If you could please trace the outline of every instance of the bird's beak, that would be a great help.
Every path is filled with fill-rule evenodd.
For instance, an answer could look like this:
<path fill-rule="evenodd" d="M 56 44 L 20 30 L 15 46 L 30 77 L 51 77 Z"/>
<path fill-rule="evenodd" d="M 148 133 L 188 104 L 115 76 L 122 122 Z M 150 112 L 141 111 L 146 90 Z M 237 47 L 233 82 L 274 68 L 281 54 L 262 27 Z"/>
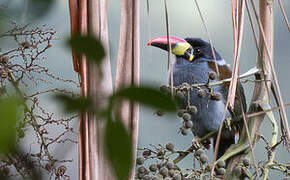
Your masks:
<path fill-rule="evenodd" d="M 170 38 L 169 36 L 169 42 L 171 46 L 171 52 L 177 56 L 181 56 L 185 58 L 190 61 L 191 61 L 194 59 L 193 50 L 192 46 L 185 40 L 181 38 L 171 36 Z M 168 43 L 168 37 L 166 36 L 161 36 L 151 40 L 147 43 L 147 47 L 149 45 L 157 47 L 167 51 L 169 50 Z M 187 50 L 190 49 L 190 51 Z"/>

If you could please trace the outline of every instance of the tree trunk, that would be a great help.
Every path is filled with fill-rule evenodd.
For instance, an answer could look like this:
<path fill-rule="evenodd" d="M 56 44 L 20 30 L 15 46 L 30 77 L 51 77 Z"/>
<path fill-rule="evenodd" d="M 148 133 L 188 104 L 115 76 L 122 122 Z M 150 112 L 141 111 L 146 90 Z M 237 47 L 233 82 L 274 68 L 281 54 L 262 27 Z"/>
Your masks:
<path fill-rule="evenodd" d="M 107 0 L 71 0 L 70 4 L 71 22 L 72 34 L 75 34 L 79 32 L 84 35 L 89 34 L 100 39 L 106 51 L 106 56 L 99 67 L 94 62 L 87 61 L 86 57 L 77 57 L 73 53 L 74 66 L 75 70 L 80 73 L 81 89 L 82 95 L 91 97 L 93 100 L 97 110 L 101 110 L 106 104 L 106 98 L 112 94 L 112 81 L 110 61 L 107 22 Z M 80 114 L 79 125 L 79 180 L 86 180 L 96 179 L 105 180 L 111 180 L 115 179 L 113 171 L 103 151 L 103 142 L 105 121 L 101 121 L 99 116 L 88 113 Z"/>
<path fill-rule="evenodd" d="M 121 15 L 120 36 L 118 54 L 117 71 L 116 76 L 116 80 L 115 85 L 116 89 L 127 87 L 131 85 L 139 85 L 139 0 L 128 0 L 126 1 L 121 1 Z M 125 126 L 128 130 L 132 138 L 133 146 L 133 158 L 135 162 L 135 159 L 138 139 L 138 131 L 139 109 L 139 105 L 136 103 L 122 102 L 117 111 L 117 113 L 121 118 Z M 135 178 L 134 177 L 134 168 L 133 169 L 131 175 L 131 179 Z M 135 163 L 134 163 L 133 167 L 135 167 Z"/>

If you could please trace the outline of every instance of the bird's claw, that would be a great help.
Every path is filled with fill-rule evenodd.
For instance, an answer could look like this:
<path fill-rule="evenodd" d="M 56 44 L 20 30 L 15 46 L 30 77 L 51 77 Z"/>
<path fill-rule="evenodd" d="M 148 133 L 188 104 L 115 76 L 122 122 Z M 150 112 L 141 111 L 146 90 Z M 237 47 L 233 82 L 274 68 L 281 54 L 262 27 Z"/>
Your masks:
<path fill-rule="evenodd" d="M 210 147 L 210 141 L 207 139 L 204 140 L 204 138 L 195 137 L 195 139 L 192 143 L 192 146 L 196 149 L 202 148 L 203 147 L 207 149 L 211 148 Z"/>
<path fill-rule="evenodd" d="M 229 130 L 230 131 L 232 131 L 232 118 L 226 118 L 224 121 L 225 128 Z"/>

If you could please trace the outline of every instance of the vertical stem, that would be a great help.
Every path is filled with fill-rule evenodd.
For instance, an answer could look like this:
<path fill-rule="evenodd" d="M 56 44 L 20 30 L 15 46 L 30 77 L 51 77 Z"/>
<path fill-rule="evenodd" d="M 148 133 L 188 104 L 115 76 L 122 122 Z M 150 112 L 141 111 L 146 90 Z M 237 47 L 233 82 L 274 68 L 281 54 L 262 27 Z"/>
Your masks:
<path fill-rule="evenodd" d="M 121 1 L 121 16 L 120 35 L 119 44 L 117 65 L 116 80 L 115 85 L 116 89 L 127 87 L 133 85 L 139 85 L 139 76 L 140 52 L 139 43 L 140 39 L 139 34 L 139 8 L 140 0 L 127 0 L 125 1 Z M 136 103 L 131 103 L 127 101 L 123 101 L 119 106 L 117 112 L 120 116 L 124 124 L 132 138 L 133 155 L 133 159 L 135 160 L 138 138 L 139 105 Z M 134 179 L 134 168 L 133 168 L 131 174 L 130 179 Z M 134 161 L 133 167 L 136 166 Z"/>
<path fill-rule="evenodd" d="M 73 58 L 75 71 L 79 73 L 81 84 L 81 95 L 91 97 L 94 102 L 96 110 L 100 112 L 106 104 L 105 101 L 108 96 L 112 94 L 112 82 L 110 61 L 107 23 L 107 0 L 70 0 L 69 3 L 70 7 L 71 27 L 71 31 L 72 35 L 79 33 L 83 35 L 89 34 L 101 40 L 107 55 L 100 66 L 87 61 L 85 56 L 78 57 L 73 51 Z M 107 160 L 103 150 L 104 145 L 103 141 L 105 121 L 101 121 L 98 112 L 94 115 L 89 113 L 84 113 L 79 115 L 79 179 L 82 180 L 100 179 L 105 180 L 110 180 L 115 179 L 113 172 L 108 160 Z"/>
<path fill-rule="evenodd" d="M 95 37 L 101 41 L 105 49 L 106 53 L 106 57 L 102 61 L 100 66 L 89 60 L 87 66 L 88 72 L 87 71 L 88 78 L 88 96 L 91 97 L 94 102 L 95 107 L 97 111 L 101 111 L 106 105 L 108 95 L 109 97 L 112 93 L 112 81 L 110 61 L 109 50 L 108 32 L 107 19 L 107 0 L 87 0 L 87 9 L 88 13 L 87 17 L 88 27 L 88 34 Z M 93 114 L 88 113 L 88 126 L 86 130 L 88 133 L 88 146 L 87 153 L 89 156 L 89 158 L 85 160 L 89 163 L 90 179 L 95 179 L 110 180 L 115 178 L 114 175 L 113 170 L 105 154 L 104 149 L 104 131 L 106 122 L 101 119 L 102 118 L 99 113 Z"/>
<path fill-rule="evenodd" d="M 273 5 L 271 1 L 259 0 L 260 13 L 260 17 L 258 19 L 261 23 L 259 34 L 259 49 L 262 56 L 258 55 L 257 63 L 257 67 L 261 68 L 264 73 L 265 80 L 272 80 L 272 70 L 271 63 L 273 51 Z M 269 102 L 268 89 L 271 85 L 271 81 L 264 82 L 260 82 L 262 75 L 256 75 L 256 80 L 253 94 L 250 107 L 248 113 L 250 113 L 262 111 L 262 105 Z M 251 140 L 254 146 L 256 142 L 256 134 L 259 130 L 262 123 L 266 114 L 262 114 L 258 116 L 250 117 L 247 121 L 248 126 Z M 227 170 L 233 170 L 239 160 L 244 157 L 248 154 L 246 153 L 242 154 L 239 154 L 232 157 Z M 245 127 L 244 127 L 241 133 L 238 145 L 243 145 L 248 143 L 247 133 Z M 227 174 L 226 179 L 232 178 L 230 174 Z"/>

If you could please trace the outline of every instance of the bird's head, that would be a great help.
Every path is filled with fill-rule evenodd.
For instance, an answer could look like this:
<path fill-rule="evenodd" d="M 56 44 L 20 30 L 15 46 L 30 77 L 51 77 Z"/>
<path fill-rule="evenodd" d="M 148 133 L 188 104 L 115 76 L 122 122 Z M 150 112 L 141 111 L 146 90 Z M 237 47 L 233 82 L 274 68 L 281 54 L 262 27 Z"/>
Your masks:
<path fill-rule="evenodd" d="M 168 46 L 168 38 L 171 46 L 171 52 L 178 57 L 183 57 L 181 58 L 187 61 L 193 62 L 198 59 L 202 61 L 213 62 L 215 61 L 214 58 L 211 47 L 211 45 L 207 42 L 199 38 L 189 38 L 181 39 L 183 38 L 174 37 L 160 36 L 149 41 L 147 44 L 148 45 L 154 46 L 162 49 L 168 51 L 169 47 Z M 215 49 L 214 50 L 217 64 L 220 65 L 224 65 L 225 63 L 224 61 Z"/>

